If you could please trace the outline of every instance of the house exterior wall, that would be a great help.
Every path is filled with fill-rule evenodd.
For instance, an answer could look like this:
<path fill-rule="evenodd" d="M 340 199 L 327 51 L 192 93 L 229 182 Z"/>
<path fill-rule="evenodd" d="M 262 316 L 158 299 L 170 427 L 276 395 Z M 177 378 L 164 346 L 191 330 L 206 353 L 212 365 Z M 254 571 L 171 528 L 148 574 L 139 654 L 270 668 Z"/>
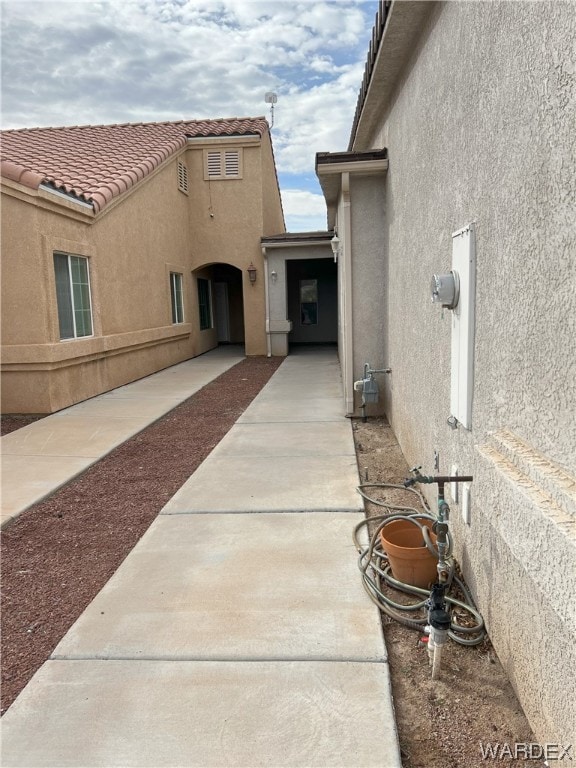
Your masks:
<path fill-rule="evenodd" d="M 354 149 L 388 147 L 390 161 L 387 179 L 383 181 L 385 217 L 382 239 L 387 265 L 385 311 L 391 379 L 386 389 L 386 410 L 408 463 L 432 471 L 433 453 L 438 450 L 442 474 L 457 464 L 460 474 L 472 474 L 470 524 L 464 523 L 459 505 L 453 504 L 452 524 L 457 555 L 485 620 L 492 641 L 540 743 L 574 743 L 576 672 L 576 479 L 576 235 L 574 170 L 576 166 L 576 93 L 574 47 L 576 20 L 572 3 L 449 2 L 437 5 L 389 101 L 381 104 L 373 92 L 363 109 L 377 118 L 371 140 Z M 475 222 L 477 271 L 472 429 L 450 429 L 451 313 L 430 302 L 430 276 L 451 269 L 452 232 Z M 355 318 L 363 298 L 375 306 L 381 299 L 379 287 L 369 295 L 371 280 L 354 296 Z M 374 360 L 381 351 L 380 327 L 371 336 Z"/>
<path fill-rule="evenodd" d="M 204 181 L 202 147 L 192 143 L 168 160 L 130 192 L 111 202 L 95 219 L 90 210 L 44 192 L 25 189 L 12 181 L 3 186 L 2 227 L 2 412 L 7 413 L 50 413 L 209 350 L 217 345 L 216 329 L 199 331 L 196 277 L 212 277 L 207 265 L 226 262 L 242 270 L 246 354 L 265 354 L 264 284 L 260 241 L 264 224 L 262 190 L 276 187 L 268 136 L 268 163 L 262 167 L 260 137 L 233 143 L 243 151 L 243 176 L 241 180 Z M 53 260 L 54 250 L 88 257 L 92 295 L 93 337 L 60 341 Z M 170 271 L 183 274 L 184 323 L 172 324 L 170 294 Z M 278 187 L 275 198 L 271 191 L 266 206 L 268 220 L 284 229 Z M 186 163 L 189 173 L 189 195 L 178 190 L 177 160 Z M 255 286 L 249 284 L 246 269 L 252 261 L 261 275 Z M 262 181 L 263 170 L 273 178 Z M 213 146 L 227 145 L 224 140 Z"/>
<path fill-rule="evenodd" d="M 387 318 L 388 311 L 387 274 L 387 263 L 384 257 L 384 218 L 385 202 L 383 176 L 352 176 L 350 181 L 351 219 L 351 251 L 353 322 L 353 364 L 351 373 L 354 380 L 362 379 L 365 363 L 373 370 L 380 370 L 388 367 Z M 375 374 L 381 395 L 379 403 L 366 405 L 366 415 L 383 414 L 388 377 L 384 374 Z M 354 391 L 354 409 L 357 413 L 361 403 L 361 393 Z"/>
<path fill-rule="evenodd" d="M 270 136 L 266 135 L 262 139 L 262 146 L 260 154 L 262 189 L 261 193 L 263 216 L 263 224 L 262 235 L 267 236 L 285 232 L 285 226 L 282 205 L 273 152 Z"/>
<path fill-rule="evenodd" d="M 269 351 L 272 356 L 284 356 L 288 354 L 288 349 L 291 331 L 299 318 L 291 316 L 289 304 L 289 290 L 288 285 L 287 262 L 296 260 L 307 261 L 311 260 L 333 258 L 330 243 L 327 241 L 321 244 L 290 245 L 279 247 L 267 246 L 267 253 L 265 263 L 268 275 L 268 285 L 269 305 L 267 311 L 269 335 Z M 270 277 L 274 271 L 275 278 Z"/>
<path fill-rule="evenodd" d="M 244 318 L 246 355 L 266 355 L 265 310 L 265 288 L 260 240 L 267 226 L 277 225 L 279 233 L 284 230 L 279 192 L 271 188 L 271 179 L 275 179 L 273 167 L 268 162 L 263 165 L 260 140 L 209 143 L 198 140 L 189 143 L 188 160 L 190 184 L 190 221 L 194 233 L 191 245 L 194 268 L 223 261 L 242 270 L 244 285 Z M 235 179 L 204 181 L 203 150 L 212 146 L 241 148 L 243 156 L 243 179 Z M 250 284 L 247 270 L 251 263 L 257 268 L 256 284 Z M 269 139 L 265 153 L 270 154 Z M 265 171 L 267 176 L 266 182 L 262 179 Z M 265 189 L 268 194 L 264 200 L 263 193 Z"/>

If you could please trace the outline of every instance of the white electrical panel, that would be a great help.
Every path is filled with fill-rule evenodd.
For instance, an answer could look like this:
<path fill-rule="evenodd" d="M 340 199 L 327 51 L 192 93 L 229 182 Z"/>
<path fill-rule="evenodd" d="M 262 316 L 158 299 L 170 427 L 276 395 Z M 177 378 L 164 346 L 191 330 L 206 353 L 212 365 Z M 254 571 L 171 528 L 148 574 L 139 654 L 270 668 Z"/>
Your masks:
<path fill-rule="evenodd" d="M 453 249 L 452 254 L 452 269 L 459 277 L 459 291 L 458 302 L 452 312 L 451 373 L 451 416 L 467 429 L 471 429 L 472 421 L 472 410 L 474 363 L 475 292 L 475 237 L 474 224 L 470 224 L 452 234 Z"/>

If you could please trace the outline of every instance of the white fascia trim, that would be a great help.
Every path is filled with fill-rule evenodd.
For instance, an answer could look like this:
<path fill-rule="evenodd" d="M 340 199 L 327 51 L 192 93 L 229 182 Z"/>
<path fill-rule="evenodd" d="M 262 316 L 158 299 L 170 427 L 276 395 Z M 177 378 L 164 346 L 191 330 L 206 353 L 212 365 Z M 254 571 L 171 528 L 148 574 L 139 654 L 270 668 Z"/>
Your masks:
<path fill-rule="evenodd" d="M 38 189 L 60 198 L 68 202 L 93 211 L 94 209 L 93 204 L 80 200 L 75 196 L 54 189 L 48 185 L 40 184 Z"/>
<path fill-rule="evenodd" d="M 220 145 L 226 143 L 230 143 L 234 144 L 239 143 L 251 143 L 249 144 L 260 142 L 262 137 L 258 134 L 245 134 L 247 135 L 235 136 L 226 135 L 211 137 L 200 136 L 194 137 L 187 137 L 187 143 L 192 144 L 200 143 L 205 144 L 216 144 Z"/>
<path fill-rule="evenodd" d="M 335 163 L 319 164 L 317 170 L 317 175 L 331 175 L 345 173 L 349 173 L 353 175 L 360 174 L 367 174 L 384 172 L 388 170 L 388 159 L 380 159 L 378 160 L 355 161 Z"/>
<path fill-rule="evenodd" d="M 315 240 L 308 241 L 289 242 L 267 243 L 262 243 L 261 246 L 264 253 L 267 249 L 282 248 L 287 248 L 311 246 L 322 246 L 331 247 L 331 240 L 325 240 L 319 241 Z"/>

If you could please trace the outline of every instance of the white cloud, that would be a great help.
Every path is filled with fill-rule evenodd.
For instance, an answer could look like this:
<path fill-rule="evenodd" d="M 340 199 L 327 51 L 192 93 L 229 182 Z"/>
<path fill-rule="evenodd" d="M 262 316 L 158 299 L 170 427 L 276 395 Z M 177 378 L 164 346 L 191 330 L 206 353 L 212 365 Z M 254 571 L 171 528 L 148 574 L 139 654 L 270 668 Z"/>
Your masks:
<path fill-rule="evenodd" d="M 286 220 L 287 230 L 291 232 L 325 230 L 327 225 L 327 213 L 325 201 L 323 196 L 303 189 L 282 189 L 282 196 L 283 206 Z"/>
<path fill-rule="evenodd" d="M 19 127 L 242 116 L 271 115 L 263 96 L 268 90 L 278 92 L 273 139 L 279 173 L 312 174 L 316 151 L 346 150 L 377 3 L 358 0 L 171 0 L 42 0 L 2 0 L 3 68 L 2 127 Z"/>

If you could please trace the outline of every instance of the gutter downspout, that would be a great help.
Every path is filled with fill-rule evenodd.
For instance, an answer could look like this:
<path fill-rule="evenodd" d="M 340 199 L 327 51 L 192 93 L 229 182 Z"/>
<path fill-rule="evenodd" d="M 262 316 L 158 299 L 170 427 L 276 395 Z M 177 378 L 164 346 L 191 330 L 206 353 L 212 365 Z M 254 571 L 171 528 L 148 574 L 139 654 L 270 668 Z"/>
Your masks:
<path fill-rule="evenodd" d="M 345 323 L 344 336 L 345 340 L 344 347 L 344 389 L 346 413 L 351 416 L 354 412 L 353 371 L 353 339 L 352 290 L 353 286 L 352 275 L 352 253 L 351 220 L 350 177 L 350 172 L 344 172 L 341 178 L 342 209 L 343 215 L 343 239 L 344 275 L 344 305 Z"/>
<path fill-rule="evenodd" d="M 264 266 L 265 292 L 265 323 L 266 341 L 267 357 L 271 358 L 271 345 L 270 322 L 270 305 L 269 282 L 268 259 L 266 249 L 263 245 L 262 250 Z"/>

